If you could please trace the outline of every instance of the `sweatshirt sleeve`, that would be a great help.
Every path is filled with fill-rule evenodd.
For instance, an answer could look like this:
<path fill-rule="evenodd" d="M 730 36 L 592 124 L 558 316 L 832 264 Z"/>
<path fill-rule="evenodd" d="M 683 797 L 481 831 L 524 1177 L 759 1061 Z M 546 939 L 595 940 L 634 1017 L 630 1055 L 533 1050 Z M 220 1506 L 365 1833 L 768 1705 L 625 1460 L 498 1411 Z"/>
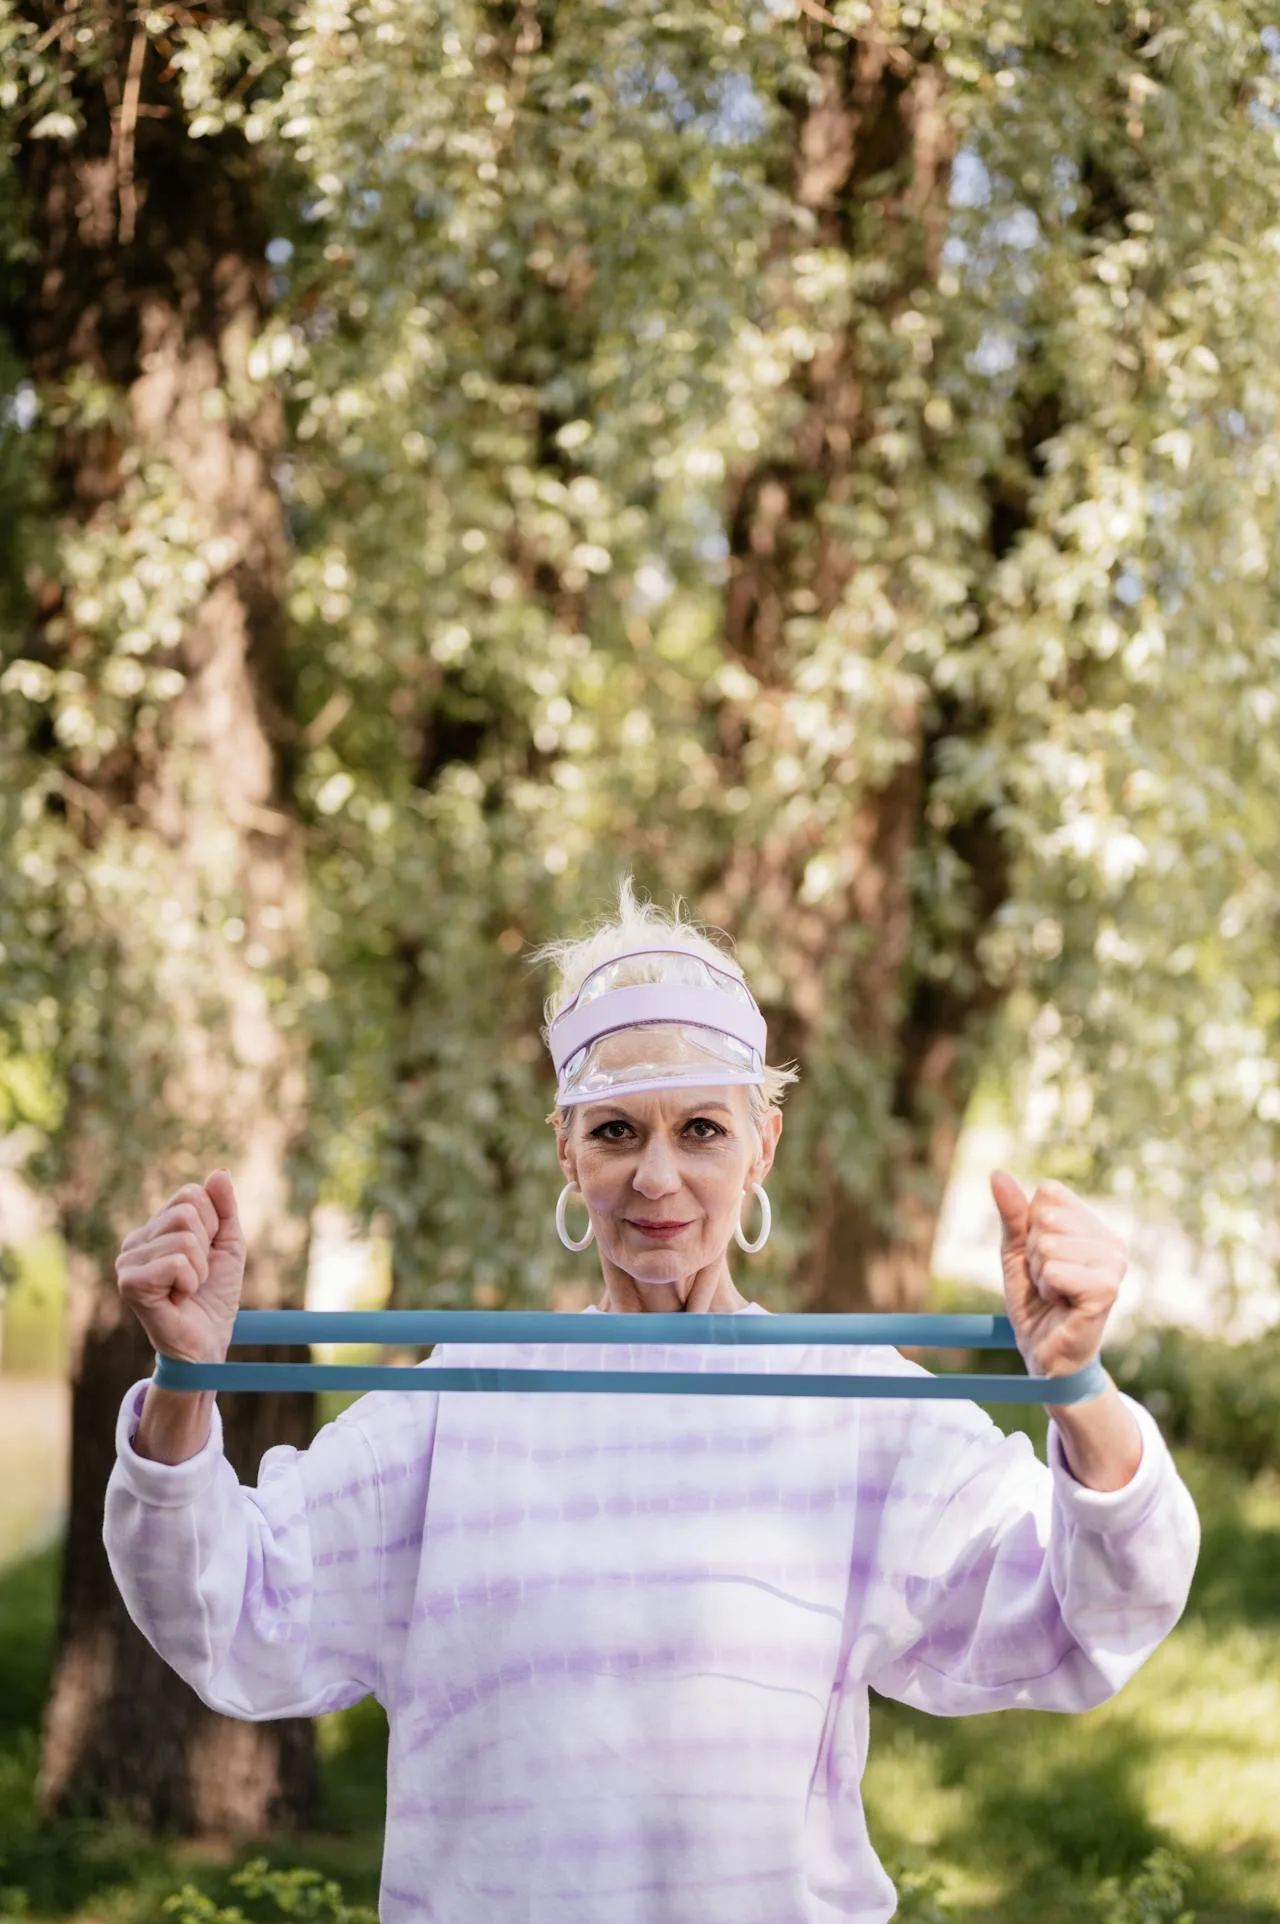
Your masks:
<path fill-rule="evenodd" d="M 196 1456 L 172 1466 L 144 1458 L 132 1446 L 148 1384 L 145 1380 L 131 1387 L 117 1416 L 116 1457 L 105 1498 L 104 1543 L 112 1572 L 131 1619 L 163 1659 L 217 1712 L 248 1720 L 317 1714 L 381 1693 L 383 1488 L 374 1447 L 357 1417 L 359 1403 L 322 1429 L 305 1451 L 281 1444 L 264 1452 L 256 1488 L 242 1486 L 223 1452 L 222 1420 L 215 1402 L 210 1436 Z"/>
<path fill-rule="evenodd" d="M 1050 1423 L 1046 1467 L 1023 1434 L 1004 1436 L 984 1413 L 973 1408 L 953 1429 L 939 1460 L 949 1467 L 938 1498 L 912 1504 L 909 1475 L 896 1525 L 889 1525 L 893 1491 L 881 1522 L 898 1540 L 897 1574 L 881 1601 L 898 1634 L 878 1638 L 880 1660 L 864 1669 L 864 1679 L 884 1694 L 935 1714 L 956 1715 L 1013 1707 L 1075 1712 L 1093 1707 L 1115 1694 L 1157 1648 L 1185 1608 L 1199 1549 L 1198 1514 L 1153 1418 L 1139 1403 L 1124 1398 L 1142 1433 L 1142 1459 L 1129 1483 L 1116 1492 L 1097 1492 L 1079 1483 L 1068 1468 L 1056 1424 Z"/>

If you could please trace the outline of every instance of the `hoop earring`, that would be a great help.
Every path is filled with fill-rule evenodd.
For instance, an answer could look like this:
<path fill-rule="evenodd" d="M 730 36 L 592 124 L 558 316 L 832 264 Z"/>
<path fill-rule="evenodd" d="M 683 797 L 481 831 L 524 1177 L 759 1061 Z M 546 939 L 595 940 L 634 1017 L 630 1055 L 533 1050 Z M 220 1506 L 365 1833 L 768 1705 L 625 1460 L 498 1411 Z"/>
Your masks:
<path fill-rule="evenodd" d="M 755 1253 L 762 1249 L 770 1235 L 772 1221 L 771 1206 L 767 1195 L 762 1185 L 757 1182 L 751 1185 L 751 1191 L 758 1199 L 761 1211 L 761 1223 L 758 1235 L 754 1241 L 748 1241 L 744 1236 L 742 1230 L 740 1205 L 739 1219 L 734 1234 L 734 1238 L 739 1247 L 746 1253 Z"/>
<path fill-rule="evenodd" d="M 570 1196 L 579 1192 L 575 1183 L 567 1182 L 558 1199 L 555 1212 L 556 1229 L 562 1244 L 571 1251 L 579 1252 L 588 1247 L 594 1238 L 594 1226 L 589 1222 L 586 1235 L 581 1241 L 573 1241 L 568 1232 L 566 1214 L 567 1203 Z"/>

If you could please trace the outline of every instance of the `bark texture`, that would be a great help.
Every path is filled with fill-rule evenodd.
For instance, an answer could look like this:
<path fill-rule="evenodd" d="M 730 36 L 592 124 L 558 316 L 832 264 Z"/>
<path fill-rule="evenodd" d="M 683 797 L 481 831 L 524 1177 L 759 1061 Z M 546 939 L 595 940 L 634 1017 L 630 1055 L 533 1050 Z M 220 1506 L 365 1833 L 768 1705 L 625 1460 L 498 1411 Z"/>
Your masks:
<path fill-rule="evenodd" d="M 266 289 L 264 196 L 251 153 L 233 136 L 191 141 L 163 48 L 120 0 L 95 9 L 93 62 L 76 83 L 86 129 L 75 143 L 29 139 L 19 157 L 38 253 L 9 324 L 43 393 L 67 396 L 87 374 L 113 399 L 106 409 L 67 408 L 55 442 L 56 503 L 65 534 L 112 530 L 123 518 L 129 478 L 159 460 L 214 541 L 215 560 L 173 646 L 156 655 L 186 676 L 185 688 L 159 711 L 145 708 L 105 756 L 48 738 L 34 745 L 66 775 L 53 798 L 87 856 L 110 844 L 149 886 L 153 921 L 190 931 L 188 945 L 155 943 L 161 928 L 93 921 L 73 880 L 61 946 L 71 968 L 88 942 L 99 960 L 97 1025 L 67 1046 L 68 1110 L 56 1150 L 58 1207 L 70 1258 L 73 1395 L 70 1518 L 62 1586 L 56 1671 L 46 1717 L 40 1791 L 46 1812 L 121 1813 L 143 1824 L 194 1834 L 256 1834 L 313 1820 L 316 1782 L 310 1721 L 245 1724 L 213 1715 L 152 1652 L 123 1610 L 102 1549 L 102 1517 L 119 1399 L 153 1360 L 116 1287 L 113 1262 L 125 1233 L 219 1163 L 232 1172 L 249 1251 L 245 1306 L 300 1305 L 307 1261 L 307 1212 L 295 1206 L 290 1164 L 306 1129 L 306 1069 L 293 1033 L 276 1019 L 265 984 L 288 977 L 305 934 L 301 829 L 291 813 L 290 666 L 282 607 L 287 541 L 273 469 L 282 423 L 247 380 L 246 353 L 261 323 Z M 255 1481 L 261 1453 L 273 1443 L 307 1444 L 314 1428 L 311 1396 L 263 1394 L 222 1399 L 228 1453 L 242 1480 Z M 74 585 L 54 569 L 30 579 L 36 624 L 25 651 L 59 669 L 80 664 L 92 680 L 94 639 L 78 623 Z M 49 38 L 72 34 L 81 15 L 33 4 L 28 11 Z M 234 902 L 242 934 L 210 940 L 210 902 Z"/>

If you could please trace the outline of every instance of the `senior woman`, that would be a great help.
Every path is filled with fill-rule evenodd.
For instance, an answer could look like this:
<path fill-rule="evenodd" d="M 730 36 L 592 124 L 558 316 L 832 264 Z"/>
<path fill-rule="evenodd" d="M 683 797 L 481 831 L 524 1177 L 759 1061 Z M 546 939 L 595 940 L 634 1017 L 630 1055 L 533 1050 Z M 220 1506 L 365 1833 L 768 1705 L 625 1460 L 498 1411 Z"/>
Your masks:
<path fill-rule="evenodd" d="M 374 1694 L 389 1714 L 388 1806 L 379 1915 L 390 1924 L 884 1924 L 895 1896 L 869 1840 L 859 1794 L 868 1741 L 868 1687 L 944 1716 L 1019 1706 L 1078 1712 L 1109 1698 L 1153 1651 L 1183 1610 L 1198 1546 L 1197 1516 L 1152 1418 L 1109 1384 L 1094 1400 L 1053 1411 L 1047 1465 L 970 1403 L 712 1396 L 381 1392 L 361 1397 L 303 1451 L 282 1445 L 264 1454 L 256 1488 L 242 1487 L 223 1455 L 213 1395 L 169 1393 L 143 1380 L 122 1403 L 104 1524 L 109 1561 L 134 1622 L 209 1706 L 246 1720 L 324 1712 Z M 760 1246 L 786 1073 L 766 1067 L 764 1023 L 736 964 L 688 923 L 637 903 L 624 887 L 617 918 L 580 943 L 559 944 L 549 1038 L 558 1073 L 559 1229 L 570 1248 L 594 1240 L 603 1276 L 601 1311 L 767 1314 L 735 1287 L 729 1249 Z M 1007 1306 L 1030 1369 L 1064 1375 L 1093 1360 L 1125 1264 L 1118 1240 L 1065 1188 L 1045 1183 L 1029 1201 L 1009 1175 L 995 1174 Z M 117 1280 L 158 1352 L 200 1362 L 226 1355 L 246 1259 L 228 1175 L 185 1187 L 121 1248 Z M 562 1368 L 923 1372 L 893 1351 L 566 1346 L 439 1346 L 428 1362 Z"/>

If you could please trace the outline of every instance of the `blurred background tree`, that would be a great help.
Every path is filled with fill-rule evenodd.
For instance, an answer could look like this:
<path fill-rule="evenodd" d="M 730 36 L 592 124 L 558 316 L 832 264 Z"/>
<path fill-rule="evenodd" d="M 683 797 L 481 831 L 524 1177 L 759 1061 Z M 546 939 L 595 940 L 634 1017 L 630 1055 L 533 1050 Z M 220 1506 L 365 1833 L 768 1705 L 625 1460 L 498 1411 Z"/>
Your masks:
<path fill-rule="evenodd" d="M 248 1725 L 210 1714 L 138 1637 L 109 1574 L 100 1527 L 115 1418 L 124 1391 L 151 1367 L 147 1344 L 116 1292 L 113 1261 L 126 1232 L 217 1161 L 234 1161 L 251 1255 L 245 1300 L 268 1307 L 303 1300 L 308 1226 L 288 1192 L 288 1152 L 306 1127 L 305 1045 L 289 1004 L 306 934 L 304 861 L 292 803 L 295 744 L 283 605 L 288 543 L 273 469 L 282 438 L 279 400 L 247 377 L 246 358 L 263 322 L 269 218 L 261 159 L 235 132 L 194 139 L 203 41 L 184 47 L 173 21 L 114 4 L 80 10 L 56 5 L 4 10 L 1 98 L 14 118 L 4 322 L 25 379 L 11 394 L 3 476 L 16 475 L 6 604 L 14 610 L 5 648 L 3 941 L 7 1047 L 41 1058 L 61 1100 L 33 1177 L 55 1200 L 68 1258 L 72 1392 L 70 1525 L 62 1571 L 59 1654 L 45 1721 L 41 1785 L 44 1808 L 211 1832 L 300 1823 L 312 1815 L 315 1773 L 309 1721 Z M 313 1428 L 308 1398 L 268 1396 L 226 1410 L 228 1453 L 247 1477 L 272 1442 L 307 1443 Z M 211 26 L 225 70 L 238 64 L 243 28 Z"/>
<path fill-rule="evenodd" d="M 22 8 L 0 4 L 0 110 L 7 118 L 3 501 L 13 504 L 4 548 L 2 1030 L 11 1049 L 47 1060 L 65 1103 L 32 1172 L 57 1197 L 76 1268 L 77 1327 L 115 1344 L 111 1261 L 121 1236 L 176 1185 L 224 1161 L 251 1195 L 258 1301 L 296 1293 L 310 1207 L 322 1193 L 394 1224 L 394 1294 L 405 1304 L 536 1303 L 567 1272 L 550 1226 L 549 1084 L 525 948 L 605 910 L 622 870 L 729 930 L 769 1015 L 775 1056 L 798 1059 L 762 1296 L 804 1307 L 922 1306 L 941 1194 L 978 1077 L 1018 1089 L 1033 1062 L 1058 1100 L 1046 1149 L 1065 1181 L 1155 1198 L 1244 1261 L 1251 1226 L 1270 1217 L 1277 1129 L 1275 548 L 1280 340 L 1276 34 L 1261 6 L 1033 0 L 594 6 L 323 0 L 299 8 Z M 146 1360 L 77 1347 L 77 1433 L 101 1455 L 118 1394 Z M 97 1537 L 103 1467 L 74 1485 L 71 1539 Z"/>

